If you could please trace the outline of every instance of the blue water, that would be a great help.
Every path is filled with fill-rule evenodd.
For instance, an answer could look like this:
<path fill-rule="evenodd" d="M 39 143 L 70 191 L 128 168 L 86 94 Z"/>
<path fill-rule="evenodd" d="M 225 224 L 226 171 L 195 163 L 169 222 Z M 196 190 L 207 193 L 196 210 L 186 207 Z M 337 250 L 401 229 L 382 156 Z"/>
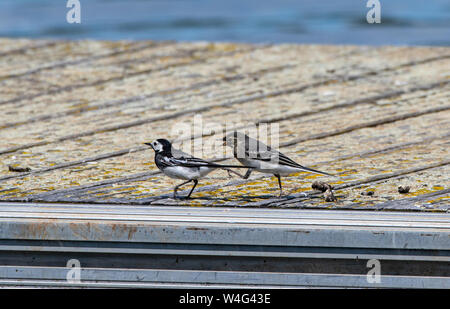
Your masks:
<path fill-rule="evenodd" d="M 67 39 L 139 39 L 193 41 L 223 41 L 273 43 L 286 42 L 332 44 L 403 45 L 450 45 L 450 0 L 381 0 L 381 24 L 367 24 L 366 19 L 366 0 L 213 0 L 81 0 L 81 24 L 68 24 L 66 20 L 66 0 L 0 0 L 0 37 L 62 38 Z"/>

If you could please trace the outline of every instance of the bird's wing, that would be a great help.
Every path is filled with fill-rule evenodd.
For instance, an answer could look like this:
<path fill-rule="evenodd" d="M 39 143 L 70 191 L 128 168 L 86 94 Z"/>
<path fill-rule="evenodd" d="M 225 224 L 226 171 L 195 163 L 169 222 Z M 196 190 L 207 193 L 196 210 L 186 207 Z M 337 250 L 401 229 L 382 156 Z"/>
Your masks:
<path fill-rule="evenodd" d="M 178 149 L 172 148 L 172 150 L 171 152 L 173 157 L 178 158 L 192 158 L 193 156 L 189 154 Z"/>
<path fill-rule="evenodd" d="M 237 133 L 238 142 L 234 149 L 235 153 L 235 156 L 239 156 L 243 148 L 244 150 L 244 154 L 247 159 L 251 159 L 256 160 L 267 162 L 272 162 L 295 168 L 301 169 L 302 170 L 330 176 L 335 176 L 330 174 L 302 166 L 280 152 L 271 148 L 260 141 L 247 136 L 247 135 L 241 133 Z"/>
<path fill-rule="evenodd" d="M 162 158 L 160 163 L 166 167 L 173 166 L 180 166 L 194 168 L 206 167 L 215 168 L 220 168 L 224 169 L 229 168 L 251 168 L 247 166 L 229 165 L 223 165 L 215 163 L 199 158 L 193 157 L 193 156 L 178 149 L 172 148 L 172 157 L 166 157 Z"/>
<path fill-rule="evenodd" d="M 285 155 L 283 153 L 279 152 L 278 153 L 278 160 L 281 164 L 293 167 L 303 168 L 303 166 L 302 166 Z"/>
<path fill-rule="evenodd" d="M 266 162 L 272 162 L 299 169 L 311 172 L 330 176 L 334 176 L 334 175 L 324 172 L 309 168 L 301 165 L 291 159 L 282 153 L 275 150 L 270 149 L 266 151 L 249 152 L 251 151 L 245 153 L 249 155 L 249 157 L 255 160 L 258 160 Z"/>
<path fill-rule="evenodd" d="M 283 154 L 275 150 L 261 150 L 257 151 L 246 151 L 246 156 L 250 157 L 249 158 L 261 161 L 269 162 L 274 162 L 289 166 L 298 168 L 302 168 L 302 166 Z"/>
<path fill-rule="evenodd" d="M 304 168 L 300 165 L 280 152 L 263 143 L 260 141 L 247 136 L 248 135 L 242 135 L 246 138 L 241 138 L 236 146 L 238 147 L 237 154 L 244 149 L 244 153 L 246 158 L 268 162 L 270 161 L 297 168 Z"/>
<path fill-rule="evenodd" d="M 257 141 L 257 143 L 252 145 L 253 144 L 245 144 L 245 156 L 248 158 L 263 161 L 277 161 L 280 154 L 278 151 L 274 150 L 269 146 L 268 146 L 261 142 Z M 242 146 L 241 144 L 237 147 Z"/>
<path fill-rule="evenodd" d="M 276 154 L 271 151 L 252 150 L 246 149 L 245 152 L 245 156 L 248 158 L 263 161 L 271 161 L 274 159 L 276 159 Z"/>
<path fill-rule="evenodd" d="M 198 158 L 192 157 L 185 157 L 181 156 L 177 158 L 173 157 L 168 158 L 164 159 L 172 166 L 194 167 L 212 167 L 216 166 L 216 165 L 207 161 Z"/>
<path fill-rule="evenodd" d="M 269 146 L 265 144 L 260 141 L 247 136 L 248 135 L 243 135 L 243 137 L 239 139 L 238 143 L 235 147 L 235 155 L 240 155 L 241 153 L 247 158 L 259 160 L 264 161 L 270 161 L 274 160 L 278 156 L 278 152 L 274 150 Z"/>
<path fill-rule="evenodd" d="M 218 164 L 211 162 L 198 158 L 193 157 L 185 158 L 184 157 L 178 158 L 177 158 L 172 157 L 167 159 L 170 160 L 171 164 L 179 166 L 195 168 L 205 167 L 214 168 L 220 168 L 224 169 L 229 168 L 251 168 L 250 166 L 238 165 L 226 165 Z"/>
<path fill-rule="evenodd" d="M 172 151 L 172 157 L 168 158 L 172 165 L 175 165 L 187 167 L 197 167 L 214 165 L 215 164 L 202 159 L 194 157 L 193 156 L 178 149 L 173 148 Z"/>

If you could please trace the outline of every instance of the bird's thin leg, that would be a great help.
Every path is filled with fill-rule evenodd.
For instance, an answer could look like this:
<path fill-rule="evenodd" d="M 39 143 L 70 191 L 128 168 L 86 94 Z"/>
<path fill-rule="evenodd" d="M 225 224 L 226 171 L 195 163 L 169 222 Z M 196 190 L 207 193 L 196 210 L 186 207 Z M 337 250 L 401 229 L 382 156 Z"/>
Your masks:
<path fill-rule="evenodd" d="M 229 176 L 231 172 L 232 173 L 244 179 L 248 179 L 252 171 L 252 169 L 251 168 L 247 170 L 246 174 L 244 175 L 241 174 L 237 172 L 227 168 L 224 169 L 228 172 Z"/>
<path fill-rule="evenodd" d="M 188 198 L 189 198 L 193 191 L 197 185 L 198 184 L 198 180 L 196 179 L 192 180 L 194 181 L 194 185 L 187 196 L 185 197 Z"/>
<path fill-rule="evenodd" d="M 252 169 L 249 168 L 246 173 L 243 177 L 244 179 L 248 179 L 250 176 L 252 172 Z"/>
<path fill-rule="evenodd" d="M 280 194 L 279 197 L 282 197 L 283 193 L 282 188 L 281 179 L 280 175 L 275 174 L 276 178 L 277 177 L 280 190 Z"/>
<path fill-rule="evenodd" d="M 242 178 L 244 176 L 242 175 L 241 174 L 237 172 L 232 170 L 232 169 L 227 168 L 223 168 L 223 170 L 227 171 L 229 177 L 232 177 L 231 173 L 232 174 L 234 174 Z"/>
<path fill-rule="evenodd" d="M 177 199 L 177 197 L 176 193 L 178 189 L 179 188 L 184 185 L 192 181 L 193 180 L 189 180 L 187 181 L 182 183 L 176 186 L 175 185 L 173 196 L 174 199 Z"/>

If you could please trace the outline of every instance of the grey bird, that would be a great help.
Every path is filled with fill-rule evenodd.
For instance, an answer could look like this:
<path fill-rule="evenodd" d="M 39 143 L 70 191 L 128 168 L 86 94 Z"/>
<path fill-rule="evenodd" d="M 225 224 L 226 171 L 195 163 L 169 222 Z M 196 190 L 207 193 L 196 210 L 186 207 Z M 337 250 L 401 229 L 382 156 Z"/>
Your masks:
<path fill-rule="evenodd" d="M 277 177 L 280 191 L 280 198 L 283 194 L 281 180 L 281 176 L 285 176 L 303 171 L 305 171 L 335 177 L 337 177 L 328 173 L 316 170 L 300 165 L 280 152 L 271 148 L 263 143 L 240 132 L 235 131 L 223 137 L 223 145 L 232 147 L 234 156 L 242 165 L 251 167 L 244 176 L 240 175 L 243 179 L 248 179 L 254 169 L 255 170 L 264 173 L 272 174 Z"/>
<path fill-rule="evenodd" d="M 173 197 L 177 199 L 177 191 L 181 186 L 194 181 L 194 185 L 187 196 L 184 198 L 189 198 L 198 183 L 198 179 L 202 178 L 214 170 L 218 168 L 233 172 L 228 168 L 249 168 L 248 166 L 228 165 L 222 165 L 214 163 L 201 159 L 193 157 L 178 150 L 172 149 L 171 143 L 165 139 L 158 139 L 152 142 L 143 144 L 150 146 L 155 152 L 155 164 L 164 174 L 172 178 L 186 180 L 186 181 L 181 184 L 176 186 L 174 189 Z"/>

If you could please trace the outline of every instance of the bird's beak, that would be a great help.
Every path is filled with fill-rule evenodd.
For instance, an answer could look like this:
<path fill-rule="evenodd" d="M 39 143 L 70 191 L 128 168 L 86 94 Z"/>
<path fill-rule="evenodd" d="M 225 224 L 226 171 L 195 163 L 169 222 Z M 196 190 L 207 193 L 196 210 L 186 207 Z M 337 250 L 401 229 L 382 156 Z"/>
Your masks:
<path fill-rule="evenodd" d="M 153 149 L 154 149 L 151 143 L 144 143 L 144 144 L 149 146 Z"/>

